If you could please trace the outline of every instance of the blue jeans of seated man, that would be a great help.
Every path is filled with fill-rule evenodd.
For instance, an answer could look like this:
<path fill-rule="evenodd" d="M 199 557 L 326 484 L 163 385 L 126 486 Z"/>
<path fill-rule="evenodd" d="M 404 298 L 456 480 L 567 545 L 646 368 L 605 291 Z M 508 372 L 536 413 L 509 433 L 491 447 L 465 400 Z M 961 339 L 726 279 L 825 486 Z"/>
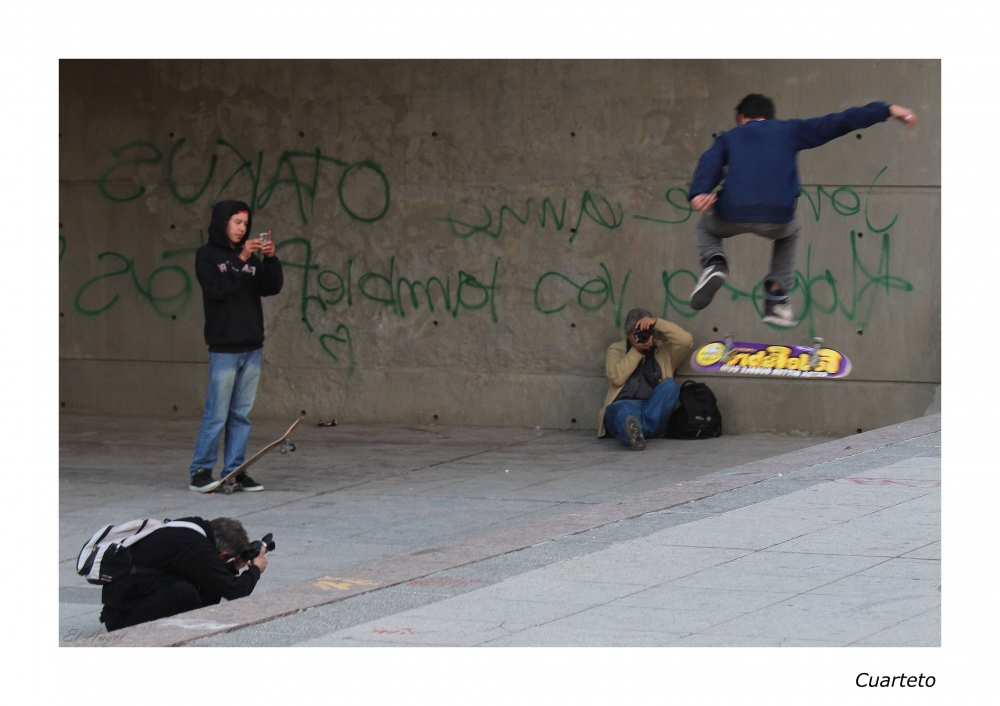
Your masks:
<path fill-rule="evenodd" d="M 651 398 L 647 400 L 620 400 L 608 405 L 605 411 L 605 427 L 607 435 L 616 437 L 628 445 L 629 441 L 625 434 L 624 423 L 627 415 L 634 415 L 639 419 L 644 437 L 651 438 L 662 436 L 666 430 L 669 419 L 679 395 L 679 385 L 675 379 L 669 378 L 659 383 L 654 390 Z"/>
<path fill-rule="evenodd" d="M 248 415 L 253 405 L 260 376 L 262 349 L 252 351 L 241 353 L 221 353 L 209 352 L 209 381 L 203 417 L 190 470 L 192 476 L 200 469 L 212 469 L 217 461 L 220 437 L 225 428 L 223 477 L 243 464 L 251 425 Z"/>

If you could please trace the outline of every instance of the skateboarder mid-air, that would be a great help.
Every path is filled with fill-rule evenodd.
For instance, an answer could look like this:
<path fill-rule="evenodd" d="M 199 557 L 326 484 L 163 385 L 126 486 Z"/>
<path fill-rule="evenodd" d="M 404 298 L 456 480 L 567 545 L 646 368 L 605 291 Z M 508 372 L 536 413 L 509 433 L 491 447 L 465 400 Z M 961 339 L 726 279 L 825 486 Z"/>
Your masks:
<path fill-rule="evenodd" d="M 245 202 L 228 200 L 217 203 L 213 209 L 208 243 L 197 250 L 195 268 L 203 293 L 205 320 L 204 336 L 209 348 L 209 380 L 204 413 L 190 469 L 190 490 L 202 491 L 209 486 L 218 486 L 220 481 L 212 481 L 212 469 L 218 457 L 219 441 L 225 428 L 223 477 L 243 465 L 251 423 L 247 417 L 253 404 L 260 375 L 264 329 L 261 297 L 276 295 L 281 291 L 283 280 L 282 266 L 275 256 L 275 246 L 268 230 L 266 239 L 251 233 L 252 215 Z M 263 486 L 255 482 L 243 471 L 235 480 L 247 491 L 263 490 Z"/>
<path fill-rule="evenodd" d="M 776 120 L 773 101 L 761 94 L 748 94 L 736 108 L 736 127 L 719 135 L 711 147 L 700 158 L 691 184 L 689 196 L 693 208 L 703 213 L 694 232 L 700 263 L 704 269 L 691 295 L 690 306 L 697 311 L 706 308 L 728 276 L 728 265 L 721 240 L 743 233 L 752 233 L 773 241 L 770 271 L 764 281 L 765 299 L 764 322 L 785 327 L 798 325 L 788 295 L 794 283 L 795 252 L 800 228 L 794 212 L 800 189 L 796 158 L 799 151 L 818 147 L 834 139 L 894 117 L 912 130 L 918 120 L 910 108 L 878 102 L 819 117 L 806 119 Z M 724 180 L 723 189 L 712 192 Z"/>

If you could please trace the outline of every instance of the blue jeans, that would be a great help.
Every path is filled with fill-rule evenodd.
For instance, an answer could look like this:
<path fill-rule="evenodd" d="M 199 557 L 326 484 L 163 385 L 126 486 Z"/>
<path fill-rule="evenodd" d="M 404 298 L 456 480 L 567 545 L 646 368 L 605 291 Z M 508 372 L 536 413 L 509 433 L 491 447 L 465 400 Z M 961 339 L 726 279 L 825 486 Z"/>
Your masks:
<path fill-rule="evenodd" d="M 679 384 L 671 377 L 660 382 L 656 387 L 651 398 L 647 400 L 619 400 L 607 406 L 604 419 L 607 436 L 617 436 L 624 444 L 629 442 L 624 430 L 624 423 L 627 416 L 634 415 L 639 419 L 644 437 L 651 438 L 662 436 L 666 430 L 669 419 L 679 394 Z"/>
<path fill-rule="evenodd" d="M 223 477 L 243 464 L 251 425 L 248 415 L 253 405 L 260 376 L 262 349 L 252 351 L 241 353 L 221 353 L 209 352 L 209 381 L 203 417 L 190 470 L 192 476 L 200 469 L 212 469 L 217 461 L 219 441 L 225 428 Z"/>

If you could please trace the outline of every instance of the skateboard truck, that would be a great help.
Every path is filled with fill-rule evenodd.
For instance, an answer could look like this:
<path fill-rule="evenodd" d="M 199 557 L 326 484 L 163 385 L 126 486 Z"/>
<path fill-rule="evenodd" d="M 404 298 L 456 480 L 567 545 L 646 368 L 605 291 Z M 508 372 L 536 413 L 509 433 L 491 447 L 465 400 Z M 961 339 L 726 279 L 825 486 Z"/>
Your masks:
<path fill-rule="evenodd" d="M 814 337 L 813 342 L 812 351 L 810 355 L 810 363 L 809 361 L 810 368 L 815 368 L 819 360 L 818 350 L 824 345 L 824 339 L 820 337 Z"/>

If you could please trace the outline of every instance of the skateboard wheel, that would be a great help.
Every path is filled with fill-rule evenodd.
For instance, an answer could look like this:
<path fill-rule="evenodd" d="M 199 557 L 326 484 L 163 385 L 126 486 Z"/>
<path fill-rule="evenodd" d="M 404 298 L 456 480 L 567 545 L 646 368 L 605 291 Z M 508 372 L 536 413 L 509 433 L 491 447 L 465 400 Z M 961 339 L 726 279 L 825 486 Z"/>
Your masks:
<path fill-rule="evenodd" d="M 279 452 L 282 454 L 287 454 L 288 450 L 285 446 L 281 446 L 283 447 L 280 447 Z"/>
<path fill-rule="evenodd" d="M 223 484 L 222 486 L 222 490 L 224 494 L 231 494 L 233 491 L 233 486 L 230 484 Z"/>
<path fill-rule="evenodd" d="M 296 451 L 296 446 L 293 442 L 289 444 L 289 451 L 294 452 Z"/>

